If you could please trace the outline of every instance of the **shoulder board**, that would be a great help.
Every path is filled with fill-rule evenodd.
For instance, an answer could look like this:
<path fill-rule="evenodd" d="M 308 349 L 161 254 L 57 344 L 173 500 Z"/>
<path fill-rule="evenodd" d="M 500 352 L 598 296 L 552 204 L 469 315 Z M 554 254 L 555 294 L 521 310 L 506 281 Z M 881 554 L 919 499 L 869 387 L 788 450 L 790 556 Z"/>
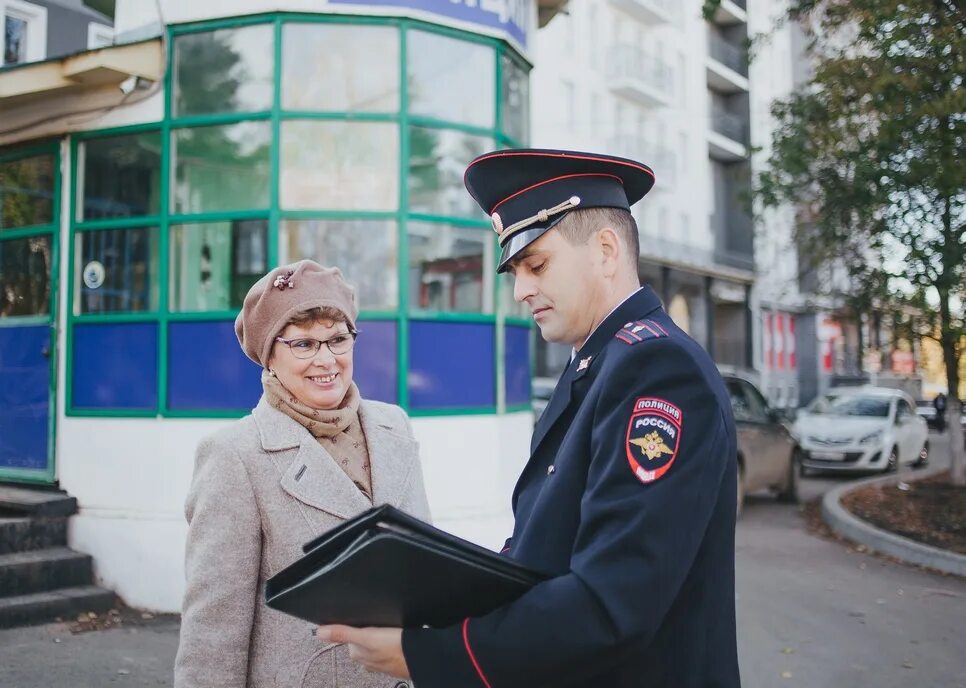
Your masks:
<path fill-rule="evenodd" d="M 615 337 L 626 344 L 631 345 L 651 339 L 657 339 L 669 336 L 665 328 L 655 321 L 649 319 L 630 322 L 615 334 Z"/>

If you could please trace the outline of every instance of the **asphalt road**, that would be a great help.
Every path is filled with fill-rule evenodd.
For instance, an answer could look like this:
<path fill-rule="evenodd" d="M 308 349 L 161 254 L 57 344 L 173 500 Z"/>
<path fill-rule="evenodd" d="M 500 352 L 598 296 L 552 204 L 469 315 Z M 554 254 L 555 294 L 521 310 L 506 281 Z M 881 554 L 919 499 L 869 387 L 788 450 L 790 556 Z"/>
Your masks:
<path fill-rule="evenodd" d="M 842 543 L 826 540 L 807 533 L 800 507 L 777 503 L 768 496 L 750 496 L 737 530 L 737 594 L 739 650 L 744 688 L 966 688 L 966 581 L 932 574 L 855 551 Z M 112 630 L 71 635 L 62 624 L 0 631 L 0 688 L 80 688 L 170 686 L 172 665 L 177 646 L 177 621 L 169 618 Z M 804 498 L 815 498 L 847 478 L 808 478 L 802 483 Z M 944 442 L 933 436 L 934 462 L 946 451 Z"/>

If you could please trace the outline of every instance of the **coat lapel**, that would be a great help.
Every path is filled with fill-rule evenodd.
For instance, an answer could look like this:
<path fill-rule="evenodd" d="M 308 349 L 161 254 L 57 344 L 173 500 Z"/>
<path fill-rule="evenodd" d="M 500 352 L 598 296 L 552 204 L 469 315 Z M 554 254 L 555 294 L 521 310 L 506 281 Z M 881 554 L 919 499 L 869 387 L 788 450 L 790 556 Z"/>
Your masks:
<path fill-rule="evenodd" d="M 366 440 L 370 460 L 373 496 L 373 505 L 389 504 L 395 506 L 400 506 L 409 492 L 412 474 L 418 454 L 418 444 L 408 433 L 406 427 L 400 427 L 399 419 L 386 412 L 386 407 L 363 400 L 359 408 L 360 420 Z"/>
<path fill-rule="evenodd" d="M 280 481 L 281 488 L 292 497 L 308 505 L 344 519 L 349 518 L 371 507 L 371 503 L 314 437 L 301 425 L 268 404 L 263 396 L 253 413 L 263 450 L 273 452 L 297 449 L 296 455 L 284 472 Z"/>
<path fill-rule="evenodd" d="M 538 422 L 531 441 L 531 456 L 535 455 L 542 441 L 574 400 L 573 387 L 575 382 L 591 374 L 602 350 L 618 331 L 628 322 L 645 316 L 660 307 L 660 301 L 650 287 L 644 286 L 628 298 L 611 313 L 596 329 L 563 373 L 555 388 L 547 407 Z"/>

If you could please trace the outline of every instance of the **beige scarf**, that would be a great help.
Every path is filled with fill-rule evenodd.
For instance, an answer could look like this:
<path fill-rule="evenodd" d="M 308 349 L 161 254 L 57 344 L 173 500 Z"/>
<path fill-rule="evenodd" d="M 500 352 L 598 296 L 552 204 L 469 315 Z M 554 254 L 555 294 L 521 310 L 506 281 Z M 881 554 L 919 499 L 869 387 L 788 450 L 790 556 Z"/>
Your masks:
<path fill-rule="evenodd" d="M 269 404 L 306 428 L 320 443 L 362 492 L 371 500 L 372 495 L 370 462 L 364 435 L 359 418 L 360 395 L 356 384 L 351 384 L 340 407 L 336 409 L 315 409 L 301 402 L 271 373 L 263 370 L 262 381 L 264 393 Z"/>

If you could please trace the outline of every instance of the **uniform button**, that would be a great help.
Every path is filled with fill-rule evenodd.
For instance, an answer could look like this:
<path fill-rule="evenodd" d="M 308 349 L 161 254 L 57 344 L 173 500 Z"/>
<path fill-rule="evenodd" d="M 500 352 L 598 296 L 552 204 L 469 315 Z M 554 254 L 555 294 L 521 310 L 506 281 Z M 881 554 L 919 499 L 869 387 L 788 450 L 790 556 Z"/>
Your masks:
<path fill-rule="evenodd" d="M 554 465 L 550 464 L 552 465 L 548 466 L 547 473 L 547 475 L 550 475 L 554 473 L 555 472 L 555 468 Z"/>

